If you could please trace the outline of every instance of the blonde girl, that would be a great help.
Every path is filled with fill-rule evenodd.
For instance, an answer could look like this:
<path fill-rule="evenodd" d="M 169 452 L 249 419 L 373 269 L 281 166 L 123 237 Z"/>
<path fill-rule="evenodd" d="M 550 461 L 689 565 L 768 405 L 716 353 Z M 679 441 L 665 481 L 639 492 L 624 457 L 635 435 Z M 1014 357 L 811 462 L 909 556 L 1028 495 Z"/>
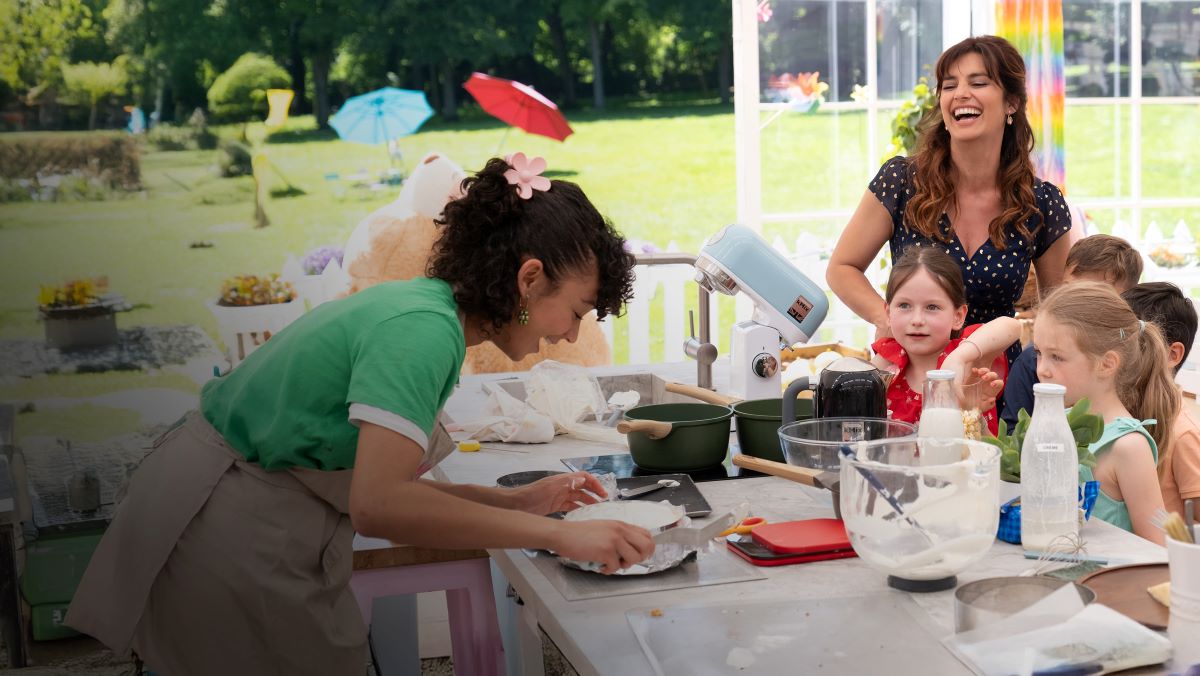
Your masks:
<path fill-rule="evenodd" d="M 1167 353 L 1160 330 L 1152 323 L 1141 321 L 1110 285 L 1093 282 L 1075 282 L 1056 289 L 1039 307 L 1033 331 L 1039 381 L 1065 385 L 1068 407 L 1086 396 L 1091 403 L 1091 411 L 1103 417 L 1105 425 L 1102 437 L 1090 447 L 1098 462 L 1095 469 L 1080 467 L 1080 481 L 1099 479 L 1102 488 L 1093 515 L 1160 545 L 1164 543 L 1163 533 L 1150 522 L 1153 514 L 1164 506 L 1156 472 L 1157 456 L 1165 450 L 1180 404 L 1166 361 Z"/>

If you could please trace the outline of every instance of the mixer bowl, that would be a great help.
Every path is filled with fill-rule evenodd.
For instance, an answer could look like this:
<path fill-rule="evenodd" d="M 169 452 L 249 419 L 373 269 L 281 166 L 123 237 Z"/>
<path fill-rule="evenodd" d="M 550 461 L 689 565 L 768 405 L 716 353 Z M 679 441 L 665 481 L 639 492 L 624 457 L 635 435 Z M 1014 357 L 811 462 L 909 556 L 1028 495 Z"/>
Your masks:
<path fill-rule="evenodd" d="M 782 452 L 788 464 L 819 470 L 838 470 L 841 464 L 840 447 L 848 442 L 863 440 L 874 440 L 898 438 L 915 438 L 916 426 L 904 422 L 879 418 L 813 418 L 790 423 L 781 427 L 778 434 Z"/>
<path fill-rule="evenodd" d="M 948 464 L 921 466 L 917 438 L 866 441 L 849 445 L 856 452 L 856 458 L 843 458 L 840 474 L 840 510 L 852 546 L 862 560 L 875 569 L 887 574 L 889 585 L 907 591 L 935 591 L 952 588 L 956 583 L 955 575 L 984 557 L 995 540 L 999 516 L 999 449 L 986 443 L 964 439 L 957 441 L 970 452 L 966 459 Z"/>

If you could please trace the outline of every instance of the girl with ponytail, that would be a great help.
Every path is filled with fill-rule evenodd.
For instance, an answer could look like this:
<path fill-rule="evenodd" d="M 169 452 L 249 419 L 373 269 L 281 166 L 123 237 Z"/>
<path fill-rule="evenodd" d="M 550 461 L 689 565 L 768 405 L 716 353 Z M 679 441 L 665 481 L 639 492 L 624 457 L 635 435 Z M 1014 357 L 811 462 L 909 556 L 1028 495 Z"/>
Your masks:
<path fill-rule="evenodd" d="M 1154 513 L 1164 507 L 1156 470 L 1158 454 L 1165 452 L 1180 403 L 1166 360 L 1167 352 L 1160 329 L 1152 323 L 1141 321 L 1110 285 L 1093 282 L 1077 282 L 1058 287 L 1039 307 L 1033 330 L 1039 380 L 1066 386 L 1066 403 L 1070 406 L 1085 396 L 1091 403 L 1091 411 L 1105 418 L 1104 435 L 1090 447 L 1098 462 L 1095 469 L 1080 467 L 1081 481 L 1099 479 L 1102 488 L 1093 515 L 1159 544 L 1164 544 L 1163 533 L 1150 522 Z"/>

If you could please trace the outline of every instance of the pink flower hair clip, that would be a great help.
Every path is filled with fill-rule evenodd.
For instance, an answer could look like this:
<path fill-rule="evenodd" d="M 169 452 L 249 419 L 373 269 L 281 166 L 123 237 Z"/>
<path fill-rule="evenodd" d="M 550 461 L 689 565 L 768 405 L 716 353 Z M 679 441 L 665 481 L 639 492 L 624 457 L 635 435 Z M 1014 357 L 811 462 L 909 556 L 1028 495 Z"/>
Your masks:
<path fill-rule="evenodd" d="M 520 198 L 529 199 L 532 195 L 534 190 L 545 191 L 550 190 L 551 184 L 549 179 L 540 175 L 546 168 L 546 160 L 540 156 L 528 159 L 522 151 L 510 155 L 505 159 L 511 168 L 505 171 L 503 175 L 509 184 L 514 185 Z"/>

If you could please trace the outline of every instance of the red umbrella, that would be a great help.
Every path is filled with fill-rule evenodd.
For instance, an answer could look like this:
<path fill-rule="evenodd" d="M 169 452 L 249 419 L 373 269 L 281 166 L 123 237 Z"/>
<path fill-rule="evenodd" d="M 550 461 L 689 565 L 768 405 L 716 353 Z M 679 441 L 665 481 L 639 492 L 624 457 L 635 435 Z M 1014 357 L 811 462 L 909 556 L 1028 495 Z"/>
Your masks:
<path fill-rule="evenodd" d="M 574 132 L 556 105 L 532 87 L 519 82 L 474 72 L 464 85 L 485 111 L 510 125 L 520 128 L 529 133 L 541 135 L 561 141 Z"/>

